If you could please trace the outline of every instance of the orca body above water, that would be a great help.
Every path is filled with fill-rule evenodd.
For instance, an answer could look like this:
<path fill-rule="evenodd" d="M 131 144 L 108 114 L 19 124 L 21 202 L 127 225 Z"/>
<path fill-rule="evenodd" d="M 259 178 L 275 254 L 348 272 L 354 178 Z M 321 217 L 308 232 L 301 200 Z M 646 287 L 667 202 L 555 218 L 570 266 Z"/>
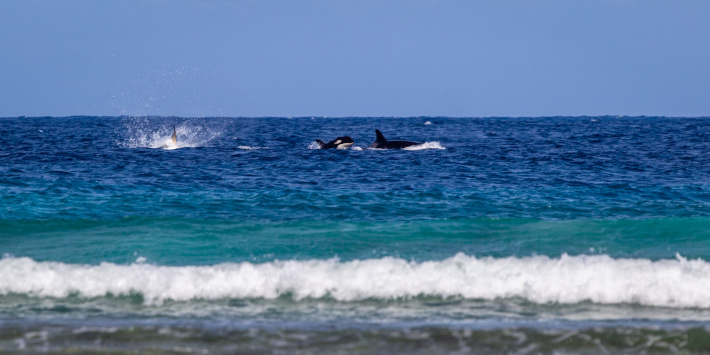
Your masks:
<path fill-rule="evenodd" d="M 379 130 L 376 129 L 376 141 L 369 146 L 369 148 L 384 149 L 401 149 L 416 145 L 419 145 L 423 143 L 409 141 L 396 141 L 392 140 L 392 141 L 386 139 Z"/>
<path fill-rule="evenodd" d="M 351 147 L 354 143 L 354 141 L 351 137 L 347 136 L 339 137 L 327 143 L 326 143 L 321 140 L 317 139 L 314 141 L 319 144 L 320 149 L 347 149 Z"/>
<path fill-rule="evenodd" d="M 175 125 L 173 125 L 173 133 L 171 137 L 171 141 L 173 145 L 177 146 L 177 137 L 176 132 Z"/>

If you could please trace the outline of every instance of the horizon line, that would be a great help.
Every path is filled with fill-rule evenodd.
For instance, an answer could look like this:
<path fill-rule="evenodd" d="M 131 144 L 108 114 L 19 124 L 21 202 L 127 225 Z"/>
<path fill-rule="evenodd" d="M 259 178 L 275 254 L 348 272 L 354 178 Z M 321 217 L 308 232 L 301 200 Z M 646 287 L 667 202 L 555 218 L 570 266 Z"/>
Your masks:
<path fill-rule="evenodd" d="M 161 115 L 73 115 L 51 116 L 47 115 L 31 116 L 19 115 L 21 116 L 0 116 L 0 119 L 23 119 L 54 118 L 65 118 L 69 119 L 76 118 L 167 118 L 190 119 L 200 118 L 219 119 L 266 119 L 275 118 L 298 119 L 337 119 L 360 118 L 389 118 L 396 119 L 435 118 L 458 119 L 491 119 L 504 118 L 509 119 L 552 118 L 646 118 L 695 119 L 703 119 L 710 118 L 710 116 L 676 116 L 654 115 L 634 115 L 612 114 L 607 114 L 603 115 L 575 115 L 571 116 L 565 115 L 522 116 L 433 116 L 429 115 L 417 116 L 339 116 L 315 115 L 293 116 L 197 116 Z"/>

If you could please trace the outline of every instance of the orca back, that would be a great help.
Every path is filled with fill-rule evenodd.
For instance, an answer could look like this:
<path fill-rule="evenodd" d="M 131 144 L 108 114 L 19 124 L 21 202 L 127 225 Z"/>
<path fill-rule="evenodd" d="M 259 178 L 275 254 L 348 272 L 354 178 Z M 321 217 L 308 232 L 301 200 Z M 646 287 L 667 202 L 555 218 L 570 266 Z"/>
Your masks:
<path fill-rule="evenodd" d="M 320 149 L 329 149 L 333 148 L 338 149 L 348 149 L 353 145 L 354 141 L 351 137 L 347 136 L 342 136 L 326 143 L 321 140 L 317 139 L 314 141 L 319 145 Z"/>
<path fill-rule="evenodd" d="M 316 139 L 315 141 L 319 146 L 322 149 L 326 148 L 327 144 L 321 140 L 320 139 Z"/>
<path fill-rule="evenodd" d="M 376 129 L 376 141 L 369 146 L 369 148 L 388 149 L 401 149 L 415 145 L 418 145 L 422 143 L 407 141 L 388 141 L 378 129 Z"/>

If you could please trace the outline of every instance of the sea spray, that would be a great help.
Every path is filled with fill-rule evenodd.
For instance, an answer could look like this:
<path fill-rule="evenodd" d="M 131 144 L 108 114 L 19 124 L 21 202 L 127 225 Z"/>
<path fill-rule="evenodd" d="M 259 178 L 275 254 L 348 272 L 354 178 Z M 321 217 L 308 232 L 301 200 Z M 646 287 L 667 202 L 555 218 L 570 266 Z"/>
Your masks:
<path fill-rule="evenodd" d="M 192 147 L 201 147 L 208 146 L 212 141 L 221 136 L 226 126 L 228 121 L 221 119 L 213 119 L 209 120 L 199 119 L 174 119 L 178 123 L 174 123 L 177 136 L 177 146 L 175 147 L 170 143 L 173 127 L 171 124 L 166 124 L 165 118 L 137 117 L 126 117 L 122 119 L 122 126 L 118 132 L 118 136 L 122 138 L 116 143 L 127 148 L 163 148 L 170 149 Z"/>

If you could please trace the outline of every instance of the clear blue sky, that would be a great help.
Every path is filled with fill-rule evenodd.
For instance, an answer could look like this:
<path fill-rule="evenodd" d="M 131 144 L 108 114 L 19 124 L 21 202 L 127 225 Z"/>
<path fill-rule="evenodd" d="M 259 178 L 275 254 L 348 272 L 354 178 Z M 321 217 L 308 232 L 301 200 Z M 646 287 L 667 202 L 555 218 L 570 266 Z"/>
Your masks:
<path fill-rule="evenodd" d="M 0 4 L 0 116 L 129 115 L 235 116 L 409 116 L 430 115 L 463 116 L 628 115 L 710 116 L 710 0 L 518 0 L 504 1 L 384 0 L 218 1 L 154 0 L 129 1 L 67 0 L 62 1 L 2 0 Z"/>

